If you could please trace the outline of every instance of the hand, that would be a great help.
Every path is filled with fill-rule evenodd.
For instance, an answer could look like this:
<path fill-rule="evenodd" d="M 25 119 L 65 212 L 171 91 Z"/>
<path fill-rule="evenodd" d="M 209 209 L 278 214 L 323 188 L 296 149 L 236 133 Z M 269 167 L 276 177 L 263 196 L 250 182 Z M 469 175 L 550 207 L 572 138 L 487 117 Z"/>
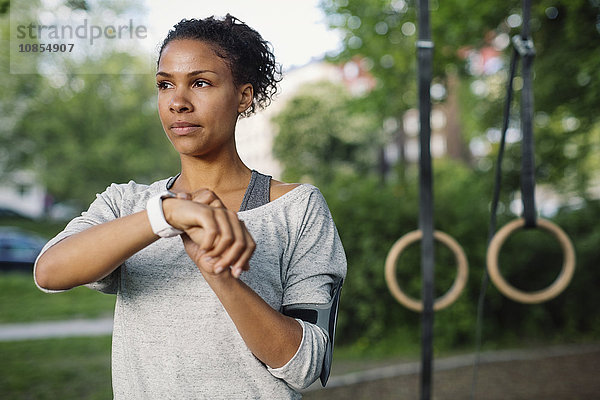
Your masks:
<path fill-rule="evenodd" d="M 184 194 L 187 198 L 199 203 L 218 208 L 226 208 L 218 196 L 212 191 L 208 189 L 200 189 L 190 194 Z"/>
<path fill-rule="evenodd" d="M 231 267 L 231 275 L 238 278 L 243 270 L 249 270 L 249 260 L 255 248 L 255 243 L 242 221 L 238 219 L 236 213 L 226 209 L 220 199 L 211 190 L 203 189 L 191 194 L 178 194 L 177 199 L 186 201 L 179 201 L 169 200 L 165 208 L 165 214 L 167 221 L 177 228 L 185 231 L 182 237 L 186 251 L 202 272 L 213 275 L 220 275 L 225 271 L 229 277 L 228 267 Z"/>

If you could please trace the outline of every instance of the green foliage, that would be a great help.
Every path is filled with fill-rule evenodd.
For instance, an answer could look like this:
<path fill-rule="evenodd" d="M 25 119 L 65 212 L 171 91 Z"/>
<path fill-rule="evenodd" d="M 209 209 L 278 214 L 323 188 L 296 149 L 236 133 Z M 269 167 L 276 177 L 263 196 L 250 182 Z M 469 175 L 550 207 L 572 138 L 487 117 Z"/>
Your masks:
<path fill-rule="evenodd" d="M 10 8 L 10 0 L 0 0 L 0 15 L 9 13 Z"/>
<path fill-rule="evenodd" d="M 322 181 L 329 181 L 334 171 L 354 172 L 367 170 L 376 163 L 378 145 L 380 141 L 372 118 L 364 113 L 352 113 L 353 101 L 343 88 L 329 83 L 320 83 L 307 86 L 286 105 L 283 111 L 274 119 L 279 131 L 274 142 L 273 154 L 284 163 L 283 178 L 290 181 L 300 181 L 308 177 Z"/>
<path fill-rule="evenodd" d="M 392 2 L 384 0 L 342 1 L 329 0 L 320 2 L 329 18 L 331 27 L 339 30 L 344 33 L 344 50 L 332 60 L 337 61 L 346 61 L 359 58 L 363 67 L 377 79 L 375 90 L 368 95 L 369 111 L 383 118 L 389 116 L 398 116 L 416 103 L 416 81 L 414 77 L 416 65 L 415 58 L 415 34 L 407 34 L 410 30 L 406 23 L 413 24 L 415 12 L 413 8 L 397 5 L 402 2 Z"/>
<path fill-rule="evenodd" d="M 413 338 L 408 341 L 418 346 L 420 334 L 420 316 L 398 304 L 389 292 L 384 280 L 384 264 L 387 253 L 395 241 L 408 232 L 417 229 L 418 199 L 416 178 L 411 178 L 403 185 L 392 183 L 383 185 L 373 178 L 339 176 L 321 187 L 331 209 L 349 260 L 348 274 L 342 294 L 337 338 L 341 345 L 352 345 L 355 352 L 370 354 L 385 343 L 388 349 L 391 338 Z M 600 202 L 590 202 L 578 210 L 564 209 L 556 217 L 555 222 L 565 230 L 575 244 L 578 260 L 576 273 L 568 289 L 558 297 L 546 303 L 535 305 L 524 305 L 505 298 L 491 285 L 487 291 L 484 314 L 484 343 L 522 344 L 526 341 L 555 341 L 570 342 L 599 334 L 600 321 L 594 308 L 600 299 L 596 289 L 600 281 L 600 273 L 596 267 L 600 261 L 595 245 L 600 239 L 600 231 L 588 221 L 600 219 Z M 466 289 L 455 303 L 435 314 L 435 340 L 437 349 L 470 348 L 474 342 L 477 303 L 480 291 L 480 283 L 484 272 L 492 177 L 446 161 L 435 166 L 435 227 L 453 236 L 465 250 L 470 265 L 469 279 Z M 550 284 L 559 274 L 562 256 L 554 238 L 539 230 L 518 232 L 503 246 L 499 262 L 503 274 L 510 283 L 524 290 L 538 290 Z M 410 296 L 421 299 L 420 256 L 419 246 L 416 242 L 405 251 L 397 262 L 397 278 L 400 286 Z M 447 291 L 455 277 L 456 265 L 453 255 L 442 245 L 436 242 L 435 290 L 437 298 Z M 499 216 L 499 227 L 514 217 L 505 206 Z"/>
<path fill-rule="evenodd" d="M 583 339 L 591 339 L 597 337 L 600 331 L 600 320 L 595 309 L 598 299 L 597 287 L 600 277 L 596 267 L 598 260 L 597 252 L 589 247 L 590 241 L 598 240 L 598 232 L 590 226 L 588 217 L 598 218 L 600 210 L 597 202 L 588 204 L 586 208 L 575 210 L 564 210 L 556 217 L 555 222 L 564 229 L 574 243 L 577 256 L 576 272 L 568 288 L 556 298 L 541 304 L 527 305 L 514 302 L 500 295 L 496 289 L 490 286 L 486 302 L 484 326 L 484 339 L 498 343 L 519 343 L 535 341 L 550 341 L 568 343 Z M 563 257 L 554 238 L 545 232 L 535 230 L 518 232 L 503 246 L 499 261 L 501 270 L 506 279 L 516 287 L 525 290 L 539 290 L 553 282 L 558 275 Z"/>
<path fill-rule="evenodd" d="M 553 301 L 537 305 L 521 305 L 505 298 L 494 288 L 489 289 L 485 304 L 484 339 L 496 343 L 534 339 L 571 340 L 575 337 L 598 335 L 599 319 L 589 305 L 597 304 L 598 262 L 593 243 L 598 243 L 599 230 L 592 223 L 600 217 L 597 202 L 588 201 L 590 183 L 597 179 L 600 168 L 597 154 L 600 149 L 600 119 L 596 110 L 600 109 L 599 2 L 586 0 L 564 1 L 545 0 L 532 4 L 531 33 L 536 49 L 534 71 L 536 175 L 538 183 L 580 201 L 581 209 L 564 208 L 556 216 L 556 222 L 565 229 L 575 243 L 578 257 L 577 272 L 568 290 Z M 458 302 L 436 314 L 436 345 L 441 346 L 464 346 L 472 342 L 475 328 L 475 311 L 484 270 L 493 166 L 499 145 L 490 134 L 500 129 L 511 47 L 506 47 L 500 56 L 505 66 L 500 71 L 486 75 L 472 71 L 465 52 L 491 46 L 494 36 L 506 40 L 520 32 L 520 26 L 509 26 L 508 16 L 521 13 L 521 1 L 513 0 L 501 3 L 470 0 L 429 1 L 434 52 L 434 82 L 447 85 L 450 75 L 460 78 L 455 93 L 459 100 L 458 112 L 464 142 L 475 140 L 490 150 L 473 158 L 472 169 L 442 161 L 435 164 L 435 226 L 456 238 L 466 251 L 471 267 L 468 286 Z M 396 304 L 388 294 L 383 279 L 384 257 L 395 240 L 417 226 L 417 179 L 411 168 L 398 167 L 397 175 L 383 184 L 359 174 L 352 177 L 334 174 L 334 178 L 322 183 L 348 254 L 349 273 L 342 297 L 340 323 L 340 341 L 364 350 L 386 338 L 419 335 L 419 317 Z M 416 1 L 355 0 L 323 0 L 321 4 L 332 27 L 343 33 L 343 49 L 334 61 L 357 61 L 377 79 L 376 89 L 363 98 L 363 111 L 383 121 L 388 117 L 398 117 L 415 104 L 416 60 Z M 546 233 L 535 230 L 518 233 L 505 244 L 500 259 L 502 271 L 511 283 L 526 290 L 540 289 L 553 281 L 559 272 L 561 255 L 553 238 Z M 519 188 L 521 149 L 519 140 L 511 140 L 505 155 L 499 225 L 513 218 L 509 206 Z M 419 251 L 417 245 L 407 248 L 398 264 L 400 286 L 411 296 L 420 297 Z M 454 262 L 450 253 L 436 245 L 436 294 L 444 293 L 452 279 Z M 510 127 L 518 129 L 520 88 L 517 83 Z M 486 90 L 478 92 L 472 88 L 483 85 Z"/>
<path fill-rule="evenodd" d="M 14 149 L 13 157 L 18 157 L 18 166 L 28 165 L 34 170 L 50 192 L 59 200 L 72 199 L 84 204 L 90 204 L 93 194 L 102 191 L 111 182 L 125 182 L 133 178 L 147 182 L 172 174 L 178 166 L 178 160 L 162 131 L 153 100 L 152 76 L 126 74 L 69 76 L 66 82 L 53 83 L 57 88 L 48 86 L 30 103 L 26 118 L 20 121 L 13 133 L 22 136 L 20 142 L 28 145 L 23 148 Z M 121 65 L 137 62 L 131 56 L 115 55 L 104 60 L 108 69 L 112 64 Z"/>
<path fill-rule="evenodd" d="M 102 191 L 112 182 L 126 182 L 132 179 L 143 182 L 149 182 L 173 174 L 179 167 L 178 157 L 165 137 L 156 111 L 154 77 L 149 74 L 136 74 L 132 72 L 147 70 L 147 58 L 105 49 L 100 53 L 88 54 L 82 59 L 71 59 L 66 56 L 55 60 L 62 65 L 44 65 L 33 53 L 28 61 L 37 65 L 38 70 L 55 68 L 56 74 L 9 74 L 9 45 L 0 48 L 0 80 L 3 90 L 0 100 L 0 177 L 6 180 L 16 179 L 11 172 L 25 170 L 32 171 L 38 180 L 57 201 L 70 201 L 81 207 L 91 203 L 94 194 Z M 102 2 L 95 5 L 97 15 L 103 10 L 110 10 L 117 15 L 137 10 L 140 5 L 138 1 L 126 3 Z M 0 15 L 2 39 L 8 42 L 9 34 L 8 14 Z M 89 5 L 84 1 L 69 1 L 69 7 L 89 11 Z M 93 71 L 103 70 L 103 75 L 79 74 L 69 71 Z M 43 11 L 31 6 L 31 13 Z M 37 18 L 33 15 L 27 19 Z"/>
<path fill-rule="evenodd" d="M 565 1 L 545 0 L 532 3 L 531 32 L 536 48 L 534 67 L 534 90 L 536 117 L 536 156 L 539 182 L 551 184 L 561 191 L 584 194 L 590 182 L 598 173 L 598 162 L 594 156 L 600 148 L 600 121 L 597 111 L 600 107 L 600 57 L 597 50 L 600 45 L 600 6 L 597 2 L 585 0 Z M 464 59 L 465 52 L 491 46 L 491 39 L 498 35 L 506 39 L 520 33 L 521 26 L 510 27 L 506 19 L 512 14 L 521 15 L 521 2 L 516 0 L 497 2 L 469 0 L 429 1 L 432 36 L 434 44 L 434 82 L 447 84 L 448 71 L 458 71 L 463 87 L 460 91 L 460 116 L 461 134 L 465 142 L 477 138 L 487 142 L 486 131 L 490 128 L 500 129 L 508 65 L 512 49 L 509 45 L 501 54 L 505 67 L 495 74 L 474 76 L 469 70 L 469 61 Z M 370 105 L 364 107 L 380 118 L 401 116 L 406 109 L 415 105 L 416 55 L 414 44 L 416 37 L 416 1 L 355 0 L 322 0 L 321 5 L 328 16 L 330 26 L 344 33 L 343 50 L 334 60 L 343 61 L 360 59 L 361 64 L 378 80 L 377 88 L 364 99 Z M 518 188 L 519 151 L 508 151 L 506 164 L 514 164 L 513 173 L 506 179 L 509 189 Z M 480 86 L 485 83 L 487 94 L 475 95 L 470 88 L 474 83 Z M 490 159 L 497 153 L 491 152 L 475 165 L 489 169 Z M 511 126 L 518 127 L 518 101 L 515 101 Z M 521 92 L 517 87 L 515 100 Z"/>
<path fill-rule="evenodd" d="M 390 294 L 384 280 L 384 269 L 385 257 L 395 241 L 405 234 L 418 228 L 418 198 L 416 177 L 412 176 L 403 184 L 391 183 L 383 186 L 376 178 L 338 178 L 320 188 L 326 197 L 341 235 L 349 262 L 348 276 L 343 291 L 339 321 L 340 343 L 355 343 L 359 347 L 367 349 L 374 343 L 399 331 L 406 336 L 419 337 L 419 315 L 400 306 Z M 452 235 L 464 246 L 472 263 L 474 250 L 481 255 L 485 251 L 486 209 L 485 195 L 488 188 L 484 180 L 474 179 L 473 172 L 457 165 L 448 164 L 436 174 L 436 228 Z M 441 346 L 463 345 L 471 338 L 474 324 L 475 306 L 470 294 L 464 294 L 453 306 L 436 314 L 439 322 L 435 325 Z M 415 243 L 402 254 L 397 263 L 397 278 L 400 286 L 410 297 L 421 298 L 420 257 L 419 244 Z M 447 291 L 453 282 L 456 270 L 454 256 L 443 245 L 436 245 L 436 297 L 440 296 Z M 477 282 L 481 272 L 471 268 L 470 283 Z"/>
<path fill-rule="evenodd" d="M 388 291 L 383 271 L 386 256 L 393 243 L 403 235 L 418 228 L 418 176 L 414 167 L 390 175 L 385 183 L 373 175 L 373 168 L 361 168 L 350 152 L 339 151 L 349 145 L 335 129 L 349 119 L 350 112 L 336 96 L 321 96 L 310 92 L 293 99 L 277 118 L 281 132 L 275 139 L 276 153 L 283 162 L 287 180 L 309 179 L 320 187 L 328 201 L 343 241 L 349 262 L 348 276 L 344 287 L 340 309 L 338 341 L 342 345 L 352 345 L 352 352 L 375 355 L 386 349 L 398 349 L 413 345 L 418 346 L 421 316 L 398 305 Z M 479 170 L 441 159 L 434 162 L 435 228 L 451 235 L 463 246 L 470 263 L 469 282 L 461 297 L 450 307 L 436 313 L 435 334 L 437 347 L 441 349 L 470 347 L 474 341 L 476 310 L 485 263 L 490 202 L 493 182 L 492 169 Z M 590 254 L 591 248 L 578 246 L 578 252 L 587 254 L 579 260 L 578 274 L 572 285 L 579 290 L 572 289 L 556 299 L 542 305 L 521 305 L 504 298 L 493 287 L 488 290 L 484 317 L 484 339 L 493 343 L 518 343 L 519 339 L 562 340 L 592 335 L 600 329 L 600 320 L 587 318 L 588 309 L 574 312 L 572 308 L 595 296 L 591 294 L 599 275 L 590 267 L 597 263 L 597 256 Z M 518 234 L 506 243 L 501 253 L 500 264 L 507 279 L 525 290 L 538 290 L 550 284 L 559 273 L 561 256 L 552 238 L 537 230 Z M 397 262 L 397 279 L 403 290 L 411 297 L 421 298 L 420 245 L 414 244 L 405 251 Z M 437 298 L 448 290 L 454 280 L 456 263 L 450 251 L 438 243 L 435 255 L 435 293 Z M 569 232 L 568 225 L 594 220 L 593 216 L 580 213 L 599 213 L 599 208 L 586 205 L 582 210 L 565 210 L 557 217 L 576 243 L 593 243 L 599 233 L 592 228 L 578 232 Z M 509 210 L 513 195 L 511 190 L 504 190 L 501 195 L 499 226 L 514 217 Z M 407 344 L 389 347 L 390 343 L 401 338 L 411 338 Z M 511 182 L 516 168 L 507 168 L 509 185 L 519 181 Z M 331 98 L 332 102 L 328 105 L 322 98 Z M 360 143 L 367 151 L 370 143 Z M 509 152 L 517 148 L 509 146 Z"/>
<path fill-rule="evenodd" d="M 589 185 L 597 175 L 599 170 L 596 154 L 600 146 L 600 120 L 596 111 L 600 105 L 600 60 L 597 49 L 600 44 L 600 32 L 596 21 L 600 15 L 600 7 L 594 3 L 583 0 L 571 2 L 544 1 L 535 3 L 532 12 L 532 34 L 536 49 L 536 56 L 534 62 L 535 133 L 537 170 L 537 182 L 551 185 L 561 192 L 585 195 Z M 491 127 L 500 127 L 502 105 L 504 98 L 502 86 L 506 85 L 507 70 L 487 77 L 476 77 L 493 88 L 486 97 L 479 97 L 473 113 L 463 116 L 462 120 L 471 119 L 469 137 L 476 136 Z M 520 160 L 520 147 L 507 152 L 508 188 L 517 189 Z M 504 17 L 488 27 L 494 28 L 497 34 L 517 34 L 521 28 L 509 28 L 506 24 Z M 512 113 L 511 127 L 518 128 L 519 98 L 521 93 L 517 86 Z M 520 13 L 519 3 L 515 2 L 506 13 Z M 507 65 L 511 48 L 504 52 Z M 464 89 L 463 100 L 471 95 Z M 555 9 L 556 17 L 550 11 Z"/>

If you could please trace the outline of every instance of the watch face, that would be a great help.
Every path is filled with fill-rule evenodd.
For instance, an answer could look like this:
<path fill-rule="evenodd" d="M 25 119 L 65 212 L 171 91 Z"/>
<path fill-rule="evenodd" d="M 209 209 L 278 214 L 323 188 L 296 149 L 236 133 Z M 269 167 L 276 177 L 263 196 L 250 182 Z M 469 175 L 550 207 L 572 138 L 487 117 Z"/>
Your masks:
<path fill-rule="evenodd" d="M 169 191 L 164 191 L 150 198 L 147 205 L 148 217 L 154 233 L 161 237 L 171 237 L 179 235 L 183 232 L 173 227 L 166 221 L 162 207 L 162 200 L 166 198 L 172 198 L 178 196 L 174 193 Z"/>

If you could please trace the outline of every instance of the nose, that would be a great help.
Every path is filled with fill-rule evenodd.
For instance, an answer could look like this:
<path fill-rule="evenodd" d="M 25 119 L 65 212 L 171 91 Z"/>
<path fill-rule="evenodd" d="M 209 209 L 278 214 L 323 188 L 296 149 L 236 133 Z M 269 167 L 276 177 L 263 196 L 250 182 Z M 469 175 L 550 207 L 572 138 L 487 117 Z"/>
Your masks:
<path fill-rule="evenodd" d="M 186 95 L 181 91 L 177 90 L 173 95 L 169 104 L 169 109 L 173 112 L 178 113 L 193 112 L 193 106 Z"/>

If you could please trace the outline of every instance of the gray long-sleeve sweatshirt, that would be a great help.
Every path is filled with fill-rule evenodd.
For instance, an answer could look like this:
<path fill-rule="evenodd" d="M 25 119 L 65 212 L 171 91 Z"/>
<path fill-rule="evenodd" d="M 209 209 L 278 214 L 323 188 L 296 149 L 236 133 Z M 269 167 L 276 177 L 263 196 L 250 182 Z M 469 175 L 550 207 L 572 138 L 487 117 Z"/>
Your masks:
<path fill-rule="evenodd" d="M 250 352 L 227 313 L 195 265 L 187 255 L 179 237 L 160 239 L 133 256 L 106 278 L 87 286 L 105 293 L 116 294 L 112 351 L 112 378 L 114 399 L 296 399 L 301 397 L 298 391 L 314 382 L 320 374 L 327 338 L 324 332 L 316 326 L 302 321 L 303 337 L 298 351 L 286 365 L 275 369 L 263 364 Z M 257 244 L 250 267 L 240 278 L 277 311 L 285 305 L 304 303 L 325 303 L 329 301 L 332 281 L 346 275 L 346 258 L 334 223 L 324 198 L 315 186 L 301 185 L 281 197 L 260 207 L 238 213 Z M 87 211 L 70 222 L 65 229 L 49 242 L 43 251 L 64 238 L 98 224 L 143 210 L 149 197 L 165 190 L 167 179 L 148 185 L 132 183 L 118 185 L 113 184 L 100 194 Z"/>

